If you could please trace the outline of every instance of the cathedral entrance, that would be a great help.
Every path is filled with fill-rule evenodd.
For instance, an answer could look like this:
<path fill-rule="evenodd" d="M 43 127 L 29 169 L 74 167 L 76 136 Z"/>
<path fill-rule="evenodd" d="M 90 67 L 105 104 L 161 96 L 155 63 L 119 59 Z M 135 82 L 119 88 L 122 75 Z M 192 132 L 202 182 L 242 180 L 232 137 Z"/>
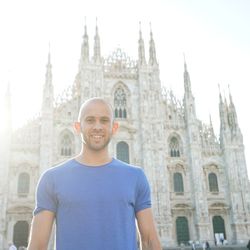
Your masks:
<path fill-rule="evenodd" d="M 18 221 L 14 226 L 14 228 L 13 241 L 17 248 L 21 246 L 27 247 L 28 243 L 29 230 L 29 226 L 28 222 L 24 221 Z"/>
<path fill-rule="evenodd" d="M 188 221 L 186 217 L 178 217 L 176 220 L 176 231 L 177 241 L 178 245 L 182 244 L 182 243 L 186 245 L 189 241 L 190 239 L 189 234 Z"/>
<path fill-rule="evenodd" d="M 222 238 L 224 242 L 224 239 L 226 239 L 225 227 L 224 220 L 221 216 L 214 216 L 213 219 L 213 229 L 215 237 L 215 239 L 218 243 Z"/>

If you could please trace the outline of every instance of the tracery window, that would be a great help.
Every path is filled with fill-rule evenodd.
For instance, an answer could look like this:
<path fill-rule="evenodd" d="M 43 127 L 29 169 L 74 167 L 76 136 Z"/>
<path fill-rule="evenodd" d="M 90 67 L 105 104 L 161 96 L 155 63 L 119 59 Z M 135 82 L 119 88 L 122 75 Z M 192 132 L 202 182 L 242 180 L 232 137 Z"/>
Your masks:
<path fill-rule="evenodd" d="M 123 141 L 122 141 L 118 143 L 116 149 L 117 147 L 117 159 L 118 159 L 127 163 L 129 163 L 129 147 L 127 143 Z"/>
<path fill-rule="evenodd" d="M 219 191 L 217 177 L 215 173 L 209 173 L 208 177 L 209 185 L 209 191 L 212 192 L 217 192 Z"/>
<path fill-rule="evenodd" d="M 60 142 L 61 147 L 61 151 L 60 152 L 61 156 L 71 156 L 73 152 L 73 143 L 71 138 L 69 134 L 64 134 L 61 139 L 61 144 Z"/>
<path fill-rule="evenodd" d="M 115 118 L 121 118 L 126 119 L 127 117 L 127 101 L 126 94 L 123 88 L 122 87 L 118 87 L 115 92 L 114 95 L 114 106 Z"/>
<path fill-rule="evenodd" d="M 18 193 L 18 196 L 27 196 L 29 192 L 30 182 L 30 177 L 28 173 L 20 173 L 18 179 L 18 185 L 17 189 Z"/>
<path fill-rule="evenodd" d="M 172 137 L 169 145 L 170 149 L 170 156 L 173 157 L 180 157 L 180 148 L 178 139 L 176 137 Z"/>
<path fill-rule="evenodd" d="M 174 173 L 174 192 L 181 193 L 185 192 L 184 191 L 183 181 L 182 174 L 180 173 Z"/>

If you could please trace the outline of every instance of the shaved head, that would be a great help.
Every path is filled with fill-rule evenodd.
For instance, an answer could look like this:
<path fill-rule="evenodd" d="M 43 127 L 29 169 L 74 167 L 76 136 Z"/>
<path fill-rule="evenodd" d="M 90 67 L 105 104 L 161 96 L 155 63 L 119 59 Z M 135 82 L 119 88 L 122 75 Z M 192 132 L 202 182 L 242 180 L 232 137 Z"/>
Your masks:
<path fill-rule="evenodd" d="M 91 98 L 85 101 L 81 106 L 78 117 L 78 122 L 81 122 L 82 118 L 84 115 L 86 108 L 93 104 L 98 103 L 100 103 L 106 106 L 107 106 L 110 111 L 111 116 L 112 120 L 112 123 L 114 119 L 113 114 L 113 109 L 110 103 L 108 102 L 104 99 L 100 97 L 94 97 L 92 98 Z"/>

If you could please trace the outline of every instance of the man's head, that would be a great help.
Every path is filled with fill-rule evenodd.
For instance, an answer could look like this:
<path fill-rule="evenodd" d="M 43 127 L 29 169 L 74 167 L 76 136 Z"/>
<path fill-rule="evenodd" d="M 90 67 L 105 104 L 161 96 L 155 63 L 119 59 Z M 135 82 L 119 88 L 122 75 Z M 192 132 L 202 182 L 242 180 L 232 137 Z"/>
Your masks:
<path fill-rule="evenodd" d="M 118 125 L 114 120 L 113 115 L 113 111 L 111 106 L 108 102 L 101 98 L 92 98 L 83 103 L 80 109 L 78 118 L 78 122 L 75 123 L 75 128 L 78 133 L 81 134 L 84 145 L 85 148 L 94 151 L 99 151 L 107 148 L 107 144 L 108 145 L 112 136 L 116 132 Z"/>

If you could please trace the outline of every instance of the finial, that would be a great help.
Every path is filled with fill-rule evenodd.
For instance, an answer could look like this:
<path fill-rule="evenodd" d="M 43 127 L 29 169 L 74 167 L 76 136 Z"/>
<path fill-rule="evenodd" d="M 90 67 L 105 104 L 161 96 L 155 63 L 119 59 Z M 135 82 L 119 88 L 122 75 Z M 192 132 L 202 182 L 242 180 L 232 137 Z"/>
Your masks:
<path fill-rule="evenodd" d="M 223 90 L 224 97 L 224 101 L 227 105 L 226 93 L 225 95 L 225 90 Z"/>
<path fill-rule="evenodd" d="M 211 113 L 209 113 L 210 126 L 212 126 L 212 122 Z"/>
<path fill-rule="evenodd" d="M 231 104 L 233 102 L 231 93 L 230 89 L 230 85 L 228 84 L 229 97 Z"/>
<path fill-rule="evenodd" d="M 96 35 L 97 37 L 98 35 L 98 22 L 97 21 L 98 21 L 96 16 Z"/>
<path fill-rule="evenodd" d="M 48 49 L 48 64 L 50 64 L 51 58 L 51 47 L 50 42 L 49 40 Z"/>
<path fill-rule="evenodd" d="M 142 39 L 141 25 L 141 20 L 139 23 L 139 38 Z"/>
<path fill-rule="evenodd" d="M 152 38 L 152 27 L 151 22 L 149 23 L 150 29 L 150 34 Z"/>
<path fill-rule="evenodd" d="M 86 19 L 86 15 L 84 18 L 84 36 L 82 36 L 86 38 L 87 36 L 87 28 Z"/>
<path fill-rule="evenodd" d="M 228 90 L 230 95 L 231 95 L 230 86 L 228 83 Z"/>
<path fill-rule="evenodd" d="M 185 57 L 185 53 L 183 51 L 184 64 L 184 70 L 187 71 L 187 66 Z"/>
<path fill-rule="evenodd" d="M 220 98 L 223 98 L 221 96 L 221 92 L 220 85 L 218 82 L 218 86 L 219 94 Z"/>

